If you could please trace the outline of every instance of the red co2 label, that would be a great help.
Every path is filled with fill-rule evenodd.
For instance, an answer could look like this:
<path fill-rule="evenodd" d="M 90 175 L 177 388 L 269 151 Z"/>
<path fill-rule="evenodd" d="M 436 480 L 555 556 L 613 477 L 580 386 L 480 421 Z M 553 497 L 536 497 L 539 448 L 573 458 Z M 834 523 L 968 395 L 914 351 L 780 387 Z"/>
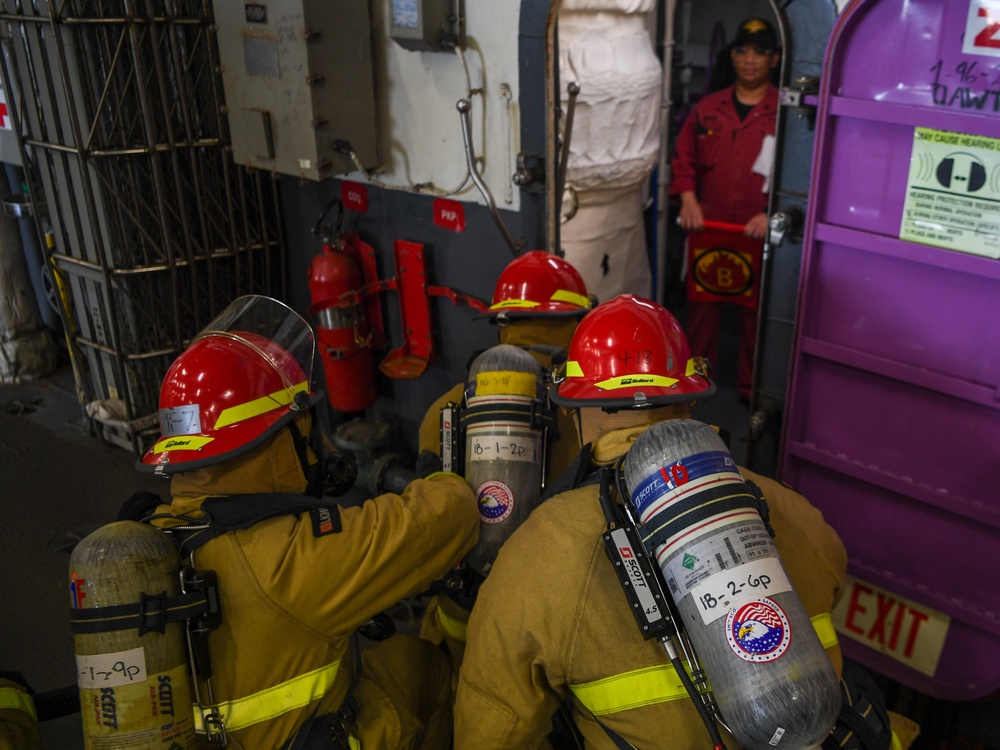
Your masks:
<path fill-rule="evenodd" d="M 460 233 L 464 231 L 466 225 L 465 220 L 464 206 L 459 202 L 440 198 L 436 198 L 433 204 L 433 220 L 435 225 L 442 228 L 453 232 Z"/>
<path fill-rule="evenodd" d="M 345 181 L 341 183 L 341 200 L 345 208 L 363 213 L 368 211 L 368 195 L 366 186 L 359 183 Z"/>
<path fill-rule="evenodd" d="M 963 44 L 963 53 L 1000 57 L 1000 0 L 970 0 L 969 9 Z"/>

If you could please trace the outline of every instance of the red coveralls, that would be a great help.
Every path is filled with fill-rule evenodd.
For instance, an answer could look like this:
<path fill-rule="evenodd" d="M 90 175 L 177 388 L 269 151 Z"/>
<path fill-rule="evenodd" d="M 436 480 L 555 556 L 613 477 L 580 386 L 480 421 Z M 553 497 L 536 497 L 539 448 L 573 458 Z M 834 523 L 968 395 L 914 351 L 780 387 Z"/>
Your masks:
<path fill-rule="evenodd" d="M 765 96 L 741 123 L 733 103 L 733 86 L 703 97 L 689 114 L 678 136 L 671 165 L 672 178 L 669 193 L 675 196 L 687 191 L 696 192 L 705 220 L 744 224 L 755 215 L 767 209 L 768 194 L 763 191 L 764 177 L 751 171 L 766 136 L 775 134 L 778 94 L 776 87 L 770 86 Z M 686 332 L 694 355 L 708 357 L 712 365 L 716 364 L 722 303 L 689 302 Z M 756 336 L 757 310 L 740 307 L 741 315 L 738 384 L 741 394 L 749 396 Z"/>

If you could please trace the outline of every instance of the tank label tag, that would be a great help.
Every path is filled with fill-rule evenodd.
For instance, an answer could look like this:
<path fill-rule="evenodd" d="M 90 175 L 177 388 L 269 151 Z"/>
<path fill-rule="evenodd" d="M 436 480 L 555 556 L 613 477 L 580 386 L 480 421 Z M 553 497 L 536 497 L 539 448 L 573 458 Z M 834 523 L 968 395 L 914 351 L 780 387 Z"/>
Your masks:
<path fill-rule="evenodd" d="M 693 587 L 690 591 L 704 624 L 708 624 L 728 615 L 730 611 L 764 595 L 770 596 L 791 591 L 792 587 L 778 557 L 769 557 L 750 562 L 715 574 Z"/>
<path fill-rule="evenodd" d="M 467 463 L 478 462 L 511 461 L 541 464 L 541 437 L 540 433 L 512 427 L 488 426 L 481 429 L 470 427 L 467 431 L 467 441 L 468 445 L 465 457 Z"/>
<path fill-rule="evenodd" d="M 146 750 L 153 747 L 168 750 L 183 750 L 196 747 L 196 739 L 188 667 L 185 662 L 173 668 L 152 674 L 145 679 L 114 687 L 102 686 L 81 691 L 81 712 L 85 750 Z"/>
<path fill-rule="evenodd" d="M 730 610 L 726 620 L 725 635 L 733 653 L 742 660 L 755 663 L 764 663 L 774 661 L 783 655 L 789 648 L 792 636 L 791 626 L 787 615 L 777 603 L 767 598 L 761 598 L 749 602 Z"/>
<path fill-rule="evenodd" d="M 709 585 L 702 593 L 712 592 L 718 597 L 715 583 L 707 583 L 718 575 L 721 582 L 724 577 L 741 576 L 742 566 L 778 556 L 772 539 L 756 511 L 748 511 L 743 518 L 728 514 L 707 521 L 687 535 L 680 535 L 675 545 L 666 545 L 657 552 L 657 559 L 661 564 L 671 592 L 677 600 L 690 593 L 699 585 Z M 757 589 L 752 598 L 770 594 L 770 590 Z M 724 606 L 723 615 L 729 610 L 730 606 Z M 741 581 L 736 581 L 733 586 L 738 586 Z"/>
<path fill-rule="evenodd" d="M 538 378 L 534 373 L 513 371 L 489 371 L 477 373 L 475 381 L 475 395 L 480 397 L 496 395 L 509 396 L 519 396 L 532 398 L 538 396 L 539 386 Z"/>
<path fill-rule="evenodd" d="M 96 689 L 141 683 L 147 679 L 145 652 L 143 646 L 132 649 L 110 653 L 91 655 L 77 655 L 78 686 L 83 689 Z"/>

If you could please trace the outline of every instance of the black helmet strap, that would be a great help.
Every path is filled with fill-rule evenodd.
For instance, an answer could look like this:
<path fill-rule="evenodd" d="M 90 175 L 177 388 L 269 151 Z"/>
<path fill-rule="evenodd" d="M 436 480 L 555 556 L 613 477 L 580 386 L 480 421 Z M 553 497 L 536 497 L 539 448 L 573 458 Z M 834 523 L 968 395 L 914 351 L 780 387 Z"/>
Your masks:
<path fill-rule="evenodd" d="M 322 480 L 322 468 L 324 464 L 324 453 L 323 442 L 315 408 L 310 406 L 311 426 L 308 437 L 302 434 L 295 419 L 289 421 L 288 426 L 307 484 L 304 494 L 313 497 L 321 497 L 323 493 Z M 315 463 L 310 464 L 309 457 L 309 448 L 311 448 L 317 459 Z"/>

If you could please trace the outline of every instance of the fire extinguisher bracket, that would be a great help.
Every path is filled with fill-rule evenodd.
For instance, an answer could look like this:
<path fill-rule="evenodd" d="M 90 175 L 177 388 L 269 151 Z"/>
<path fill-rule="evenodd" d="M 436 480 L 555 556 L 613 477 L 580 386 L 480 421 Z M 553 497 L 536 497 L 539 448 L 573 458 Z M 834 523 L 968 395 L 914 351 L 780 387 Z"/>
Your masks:
<path fill-rule="evenodd" d="M 396 277 L 388 281 L 379 282 L 379 291 L 394 289 L 399 295 L 401 320 L 404 339 L 401 345 L 389 351 L 379 366 L 380 371 L 387 376 L 396 379 L 415 379 L 422 375 L 433 358 L 433 338 L 431 322 L 430 296 L 443 296 L 458 304 L 464 304 L 480 312 L 488 311 L 486 303 L 473 297 L 456 292 L 448 287 L 427 285 L 424 244 L 398 239 L 394 244 L 394 253 L 397 273 Z"/>
<path fill-rule="evenodd" d="M 348 376 L 350 382 L 358 380 L 361 353 L 385 348 L 384 326 L 379 294 L 395 290 L 399 297 L 403 342 L 388 352 L 378 368 L 383 374 L 393 379 L 416 379 L 422 375 L 433 358 L 433 338 L 429 297 L 441 296 L 485 314 L 489 309 L 485 302 L 443 286 L 428 286 L 423 244 L 404 240 L 394 241 L 396 275 L 389 279 L 378 279 L 375 249 L 360 239 L 356 233 L 348 232 L 324 244 L 324 250 L 310 268 L 311 314 L 320 317 L 318 331 L 324 362 L 333 375 L 328 374 L 331 401 L 336 409 L 353 411 L 355 406 L 368 407 L 374 400 L 374 377 L 366 393 L 350 399 L 339 395 L 348 385 L 339 381 Z M 350 401 L 342 408 L 334 402 L 334 398 Z"/>

